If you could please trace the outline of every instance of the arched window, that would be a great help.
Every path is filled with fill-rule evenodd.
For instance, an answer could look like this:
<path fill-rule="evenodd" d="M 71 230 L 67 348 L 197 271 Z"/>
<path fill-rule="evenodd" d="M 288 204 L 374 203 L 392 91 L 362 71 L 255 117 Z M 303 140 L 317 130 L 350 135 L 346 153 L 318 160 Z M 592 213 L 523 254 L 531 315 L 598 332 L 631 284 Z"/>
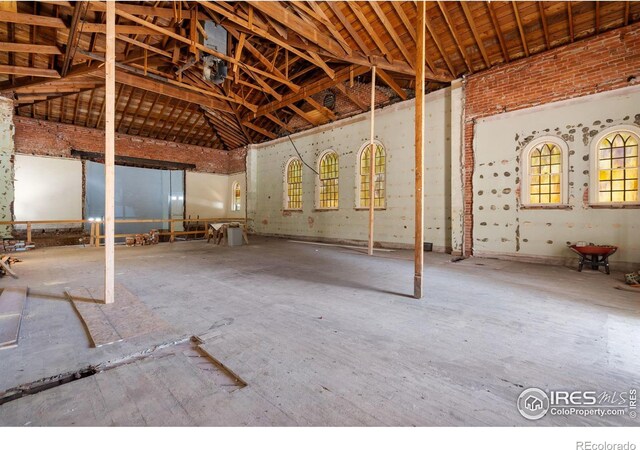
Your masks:
<path fill-rule="evenodd" d="M 555 206 L 567 204 L 568 198 L 567 186 L 568 150 L 567 144 L 557 137 L 545 136 L 531 142 L 525 149 L 523 153 L 524 173 L 522 195 L 521 199 L 524 206 Z"/>
<path fill-rule="evenodd" d="M 234 182 L 232 186 L 232 211 L 240 211 L 241 209 L 241 190 L 240 183 L 238 182 Z"/>
<path fill-rule="evenodd" d="M 386 205 L 386 155 L 384 147 L 379 142 L 375 142 L 374 191 L 374 208 L 384 208 Z M 370 143 L 366 143 L 361 149 L 359 155 L 359 201 L 358 206 L 362 208 L 368 208 L 370 205 L 370 168 L 371 158 Z"/>
<path fill-rule="evenodd" d="M 299 159 L 295 158 L 290 160 L 286 167 L 286 191 L 285 208 L 288 209 L 297 210 L 302 209 L 302 163 Z"/>
<path fill-rule="evenodd" d="M 319 178 L 318 201 L 318 205 L 320 209 L 337 209 L 339 206 L 339 161 L 337 153 L 333 151 L 328 151 L 321 157 L 319 165 Z"/>
<path fill-rule="evenodd" d="M 597 204 L 638 203 L 640 197 L 639 193 L 638 176 L 639 167 L 638 162 L 638 145 L 639 139 L 638 134 L 631 131 L 635 127 L 625 126 L 606 130 L 604 136 L 595 140 L 595 156 L 592 152 L 595 165 L 593 172 L 591 190 L 591 202 Z"/>

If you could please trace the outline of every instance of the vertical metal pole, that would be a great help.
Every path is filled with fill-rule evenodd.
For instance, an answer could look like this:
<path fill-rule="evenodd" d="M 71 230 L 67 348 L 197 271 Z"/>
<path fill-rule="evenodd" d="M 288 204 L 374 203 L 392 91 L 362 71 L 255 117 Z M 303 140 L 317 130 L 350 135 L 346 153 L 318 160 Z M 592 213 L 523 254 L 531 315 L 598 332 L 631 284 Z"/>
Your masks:
<path fill-rule="evenodd" d="M 105 89 L 106 93 L 105 122 L 105 217 L 104 221 L 105 239 L 105 303 L 113 303 L 115 295 L 115 284 L 114 225 L 115 170 L 114 166 L 115 152 L 115 1 L 106 1 L 106 59 L 105 68 L 106 72 Z"/>
<path fill-rule="evenodd" d="M 424 239 L 424 230 L 423 226 L 424 218 L 424 181 L 423 177 L 424 167 L 424 132 L 425 68 L 425 28 L 426 2 L 422 0 L 417 3 L 417 15 L 416 70 L 415 122 L 415 231 L 414 254 L 414 297 L 418 299 L 423 298 L 423 282 L 422 278 L 424 259 L 423 243 Z"/>
<path fill-rule="evenodd" d="M 370 134 L 370 159 L 369 186 L 369 229 L 368 252 L 369 255 L 373 255 L 374 235 L 375 187 L 375 146 L 374 142 L 375 132 L 375 94 L 376 72 L 376 67 L 375 64 L 372 68 L 371 93 L 371 111 Z"/>

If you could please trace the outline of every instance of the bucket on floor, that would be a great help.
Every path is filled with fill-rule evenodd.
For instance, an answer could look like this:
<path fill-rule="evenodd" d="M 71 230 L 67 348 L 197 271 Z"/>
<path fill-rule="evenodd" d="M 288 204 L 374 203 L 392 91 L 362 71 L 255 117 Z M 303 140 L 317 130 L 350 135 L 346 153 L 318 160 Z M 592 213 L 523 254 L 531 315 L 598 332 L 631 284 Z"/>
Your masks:
<path fill-rule="evenodd" d="M 227 242 L 229 246 L 239 246 L 243 245 L 243 240 L 242 229 L 238 227 L 227 227 Z"/>
<path fill-rule="evenodd" d="M 427 252 L 431 252 L 433 244 L 429 242 L 424 242 L 423 245 L 423 251 Z"/>

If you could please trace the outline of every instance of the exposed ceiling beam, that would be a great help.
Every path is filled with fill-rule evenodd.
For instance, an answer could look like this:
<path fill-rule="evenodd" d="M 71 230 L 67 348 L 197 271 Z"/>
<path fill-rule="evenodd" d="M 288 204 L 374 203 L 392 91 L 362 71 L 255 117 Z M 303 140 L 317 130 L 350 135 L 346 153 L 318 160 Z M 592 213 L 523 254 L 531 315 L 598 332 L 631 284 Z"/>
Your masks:
<path fill-rule="evenodd" d="M 10 65 L 0 65 L 0 74 L 18 75 L 29 76 L 33 76 L 47 78 L 60 78 L 60 74 L 56 70 L 50 69 L 31 67 L 20 66 Z"/>
<path fill-rule="evenodd" d="M 524 52 L 527 57 L 530 55 L 525 33 L 523 27 L 518 8 L 516 1 L 512 0 L 511 4 L 515 15 L 520 36 Z"/>
<path fill-rule="evenodd" d="M 32 53 L 38 54 L 57 55 L 61 55 L 62 53 L 58 47 L 54 45 L 25 44 L 20 43 L 6 42 L 0 42 L 0 52 Z"/>
<path fill-rule="evenodd" d="M 476 25 L 468 6 L 466 2 L 463 1 L 459 3 L 462 8 L 475 40 L 477 46 L 480 51 L 486 67 L 489 68 L 491 67 L 485 48 L 480 35 L 477 30 Z"/>
<path fill-rule="evenodd" d="M 384 82 L 403 100 L 407 100 L 407 94 L 397 83 L 386 71 L 379 69 L 378 68 L 377 73 Z"/>

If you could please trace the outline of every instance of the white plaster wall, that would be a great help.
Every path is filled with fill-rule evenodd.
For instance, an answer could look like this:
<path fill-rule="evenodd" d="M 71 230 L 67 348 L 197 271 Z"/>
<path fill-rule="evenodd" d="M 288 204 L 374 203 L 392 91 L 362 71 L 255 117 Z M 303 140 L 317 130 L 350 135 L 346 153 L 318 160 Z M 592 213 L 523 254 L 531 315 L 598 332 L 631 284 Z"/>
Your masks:
<path fill-rule="evenodd" d="M 589 207 L 586 195 L 590 182 L 590 146 L 595 134 L 611 126 L 623 124 L 640 124 L 640 88 L 630 88 L 622 90 L 595 95 L 479 120 L 475 127 L 474 151 L 476 163 L 473 182 L 474 198 L 473 217 L 474 255 L 500 255 L 554 259 L 559 262 L 577 258 L 567 247 L 568 242 L 584 241 L 620 246 L 619 252 L 610 259 L 619 262 L 640 262 L 640 209 L 597 209 Z M 558 136 L 567 142 L 569 149 L 569 202 L 571 210 L 536 210 L 519 208 L 518 196 L 520 177 L 520 153 L 529 141 L 544 135 Z"/>
<path fill-rule="evenodd" d="M 16 154 L 14 163 L 15 179 L 14 185 L 15 193 L 14 213 L 16 221 L 58 219 L 63 220 L 82 219 L 82 164 L 80 160 L 74 159 L 54 158 Z M 32 228 L 49 228 L 56 227 L 56 224 L 35 224 Z M 66 228 L 80 226 L 80 224 L 59 225 Z M 15 228 L 24 228 L 24 226 L 18 226 Z"/>
<path fill-rule="evenodd" d="M 185 174 L 185 182 L 186 186 L 185 201 L 186 219 L 190 216 L 195 219 L 198 215 L 201 218 L 216 218 L 225 217 L 229 208 L 230 198 L 228 176 L 224 175 L 193 172 L 186 171 Z"/>
<path fill-rule="evenodd" d="M 339 187 L 339 209 L 334 211 L 317 211 L 316 206 L 316 175 L 306 166 L 303 170 L 303 212 L 285 211 L 283 207 L 284 171 L 287 160 L 297 155 L 290 141 L 285 138 L 249 147 L 247 161 L 249 188 L 249 214 L 254 220 L 254 228 L 258 233 L 328 239 L 366 241 L 368 236 L 368 210 L 356 210 L 357 164 L 357 151 L 369 139 L 370 113 L 360 115 L 291 136 L 304 161 L 316 169 L 319 155 L 330 148 L 338 153 L 340 170 Z M 387 153 L 387 208 L 375 212 L 375 241 L 390 244 L 413 245 L 414 204 L 414 101 L 410 100 L 376 111 L 375 137 L 384 145 Z M 451 116 L 452 102 L 461 103 L 460 87 L 438 91 L 427 96 L 425 122 L 425 241 L 434 243 L 434 249 L 442 251 L 451 247 L 451 158 L 453 152 L 459 159 L 460 149 L 458 141 L 456 150 L 452 150 L 451 135 Z M 454 120 L 459 130 L 460 116 Z"/>
<path fill-rule="evenodd" d="M 14 200 L 14 183 L 13 185 L 14 172 L 12 160 L 14 153 L 14 138 L 13 111 L 14 109 L 13 100 L 0 96 L 0 221 L 9 221 L 13 220 L 11 206 Z M 0 225 L 0 237 L 10 237 L 12 226 Z"/>

